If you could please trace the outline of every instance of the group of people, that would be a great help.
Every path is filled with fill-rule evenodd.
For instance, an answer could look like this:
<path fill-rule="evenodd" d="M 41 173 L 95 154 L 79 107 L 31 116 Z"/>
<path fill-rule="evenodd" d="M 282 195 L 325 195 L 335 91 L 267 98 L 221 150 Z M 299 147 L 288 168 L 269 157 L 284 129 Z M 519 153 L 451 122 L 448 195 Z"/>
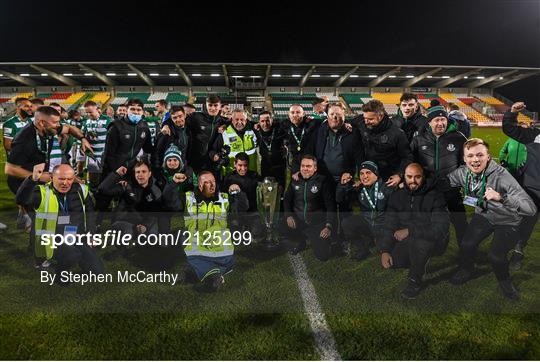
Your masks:
<path fill-rule="evenodd" d="M 363 105 L 361 115 L 347 120 L 344 105 L 321 99 L 314 100 L 313 114 L 307 114 L 299 103 L 291 106 L 286 120 L 278 121 L 267 111 L 260 113 L 257 123 L 251 122 L 243 109 L 226 110 L 219 96 L 209 94 L 200 113 L 191 104 L 170 106 L 163 100 L 156 103 L 157 116 L 147 117 L 141 100 L 131 99 L 108 117 L 92 100 L 84 103 L 84 118 L 77 110 L 67 113 L 57 104 L 44 105 L 40 100 L 16 99 L 17 115 L 4 123 L 4 144 L 7 154 L 6 172 L 9 186 L 20 208 L 21 219 L 31 233 L 31 248 L 41 269 L 52 265 L 57 272 L 79 264 L 83 271 L 103 272 L 104 268 L 98 253 L 91 245 L 62 245 L 55 249 L 39 241 L 44 234 L 78 234 L 103 232 L 107 213 L 113 207 L 109 228 L 134 235 L 170 233 L 172 215 L 183 215 L 182 229 L 194 233 L 208 231 L 214 234 L 231 230 L 248 230 L 261 239 L 263 227 L 258 212 L 257 185 L 267 177 L 276 181 L 282 194 L 278 229 L 283 248 L 295 255 L 310 246 L 317 258 L 324 261 L 336 255 L 350 255 L 359 261 L 377 253 L 383 268 L 409 268 L 408 279 L 401 296 L 413 299 L 421 292 L 429 258 L 445 253 L 450 239 L 449 224 L 453 224 L 459 252 L 459 268 L 449 281 L 454 284 L 463 284 L 475 276 L 475 258 L 480 243 L 493 233 L 488 259 L 505 297 L 516 300 L 519 295 L 510 278 L 508 253 L 517 266 L 524 256 L 524 249 L 536 222 L 540 193 L 536 171 L 540 162 L 539 129 L 518 126 L 517 114 L 525 108 L 523 103 L 515 103 L 504 116 L 503 131 L 529 152 L 519 158 L 510 157 L 501 166 L 492 159 L 488 143 L 478 138 L 470 138 L 470 126 L 465 116 L 454 108 L 447 109 L 435 100 L 424 115 L 415 94 L 405 93 L 401 96 L 398 115 L 390 118 L 379 100 L 372 100 Z M 234 246 L 218 236 L 210 244 L 193 237 L 183 243 L 188 265 L 184 278 L 211 292 L 217 290 L 234 266 Z M 466 208 L 470 208 L 474 215 L 468 223 Z"/>

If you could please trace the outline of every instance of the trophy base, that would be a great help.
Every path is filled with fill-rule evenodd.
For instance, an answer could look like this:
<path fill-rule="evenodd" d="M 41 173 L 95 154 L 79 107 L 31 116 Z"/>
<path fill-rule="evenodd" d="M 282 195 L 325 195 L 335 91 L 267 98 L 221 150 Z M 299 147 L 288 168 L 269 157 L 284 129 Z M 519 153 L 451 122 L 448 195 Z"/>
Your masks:
<path fill-rule="evenodd" d="M 281 246 L 278 240 L 277 235 L 274 235 L 274 232 L 271 230 L 267 230 L 265 239 L 262 239 L 260 244 L 262 249 L 266 251 L 274 251 L 278 250 Z"/>

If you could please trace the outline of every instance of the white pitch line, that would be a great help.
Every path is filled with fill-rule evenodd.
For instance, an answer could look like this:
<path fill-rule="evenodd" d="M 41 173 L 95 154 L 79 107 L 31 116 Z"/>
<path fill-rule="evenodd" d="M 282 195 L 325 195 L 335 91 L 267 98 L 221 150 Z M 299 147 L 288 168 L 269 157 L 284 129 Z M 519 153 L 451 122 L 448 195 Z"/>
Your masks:
<path fill-rule="evenodd" d="M 321 359 L 326 361 L 331 360 L 341 360 L 341 356 L 337 350 L 335 340 L 326 320 L 325 315 L 320 306 L 316 292 L 307 272 L 305 264 L 301 256 L 299 254 L 295 255 L 288 255 L 293 268 L 301 295 L 306 313 L 308 317 L 311 329 L 316 343 L 316 347 Z"/>

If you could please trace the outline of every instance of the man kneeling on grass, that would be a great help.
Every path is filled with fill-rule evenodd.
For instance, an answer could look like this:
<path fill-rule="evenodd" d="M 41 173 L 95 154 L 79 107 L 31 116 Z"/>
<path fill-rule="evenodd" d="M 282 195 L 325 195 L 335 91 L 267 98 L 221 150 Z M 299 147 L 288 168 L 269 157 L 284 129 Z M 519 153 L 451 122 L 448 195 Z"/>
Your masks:
<path fill-rule="evenodd" d="M 244 192 L 240 191 L 234 195 L 218 192 L 214 175 L 208 171 L 202 171 L 198 177 L 198 187 L 196 191 L 180 192 L 175 192 L 171 185 L 180 181 L 175 178 L 168 184 L 164 195 L 168 209 L 183 212 L 184 216 L 185 229 L 183 235 L 185 239 L 183 243 L 187 261 L 200 282 L 198 286 L 202 291 L 215 292 L 224 282 L 224 275 L 232 271 L 234 264 L 234 249 L 228 224 L 228 219 L 232 210 L 243 212 L 248 209 L 248 201 Z"/>
<path fill-rule="evenodd" d="M 422 280 L 430 257 L 441 255 L 445 252 L 448 244 L 449 216 L 443 194 L 436 190 L 424 179 L 424 171 L 418 163 L 412 163 L 405 170 L 405 187 L 396 191 L 391 195 L 387 205 L 385 225 L 380 237 L 377 241 L 378 247 L 381 252 L 381 263 L 384 268 L 393 268 L 409 267 L 408 284 L 402 293 L 402 298 L 413 299 L 419 294 L 422 288 Z"/>
<path fill-rule="evenodd" d="M 531 216 L 535 214 L 537 209 L 533 201 L 508 171 L 491 159 L 488 144 L 479 138 L 471 138 L 464 145 L 464 160 L 466 164 L 457 169 L 448 175 L 452 187 L 462 187 L 464 191 L 464 205 L 474 207 L 474 214 L 465 233 L 460 249 L 460 268 L 449 281 L 453 284 L 458 285 L 466 282 L 474 276 L 474 259 L 480 243 L 493 232 L 494 236 L 488 256 L 494 272 L 504 296 L 510 299 L 519 299 L 519 293 L 512 284 L 509 273 L 508 252 L 514 247 L 519 239 L 519 232 L 518 228 L 524 216 Z"/>

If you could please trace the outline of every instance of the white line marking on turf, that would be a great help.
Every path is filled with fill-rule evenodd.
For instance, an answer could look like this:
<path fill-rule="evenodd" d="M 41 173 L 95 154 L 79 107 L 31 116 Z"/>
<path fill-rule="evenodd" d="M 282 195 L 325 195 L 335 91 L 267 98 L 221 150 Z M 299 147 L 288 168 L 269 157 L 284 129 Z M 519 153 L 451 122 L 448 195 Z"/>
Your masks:
<path fill-rule="evenodd" d="M 288 255 L 296 277 L 306 313 L 315 339 L 317 350 L 322 360 L 341 360 L 341 356 L 337 350 L 335 340 L 326 320 L 325 315 L 320 306 L 316 292 L 307 272 L 305 264 L 301 256 L 297 255 Z"/>

